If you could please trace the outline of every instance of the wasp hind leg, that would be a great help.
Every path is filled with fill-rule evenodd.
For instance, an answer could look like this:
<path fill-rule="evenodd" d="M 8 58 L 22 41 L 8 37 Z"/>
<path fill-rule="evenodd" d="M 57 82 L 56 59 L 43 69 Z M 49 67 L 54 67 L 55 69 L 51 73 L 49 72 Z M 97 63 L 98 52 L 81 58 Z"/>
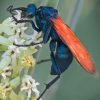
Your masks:
<path fill-rule="evenodd" d="M 57 75 L 55 78 L 48 83 L 47 83 L 45 88 L 43 92 L 40 94 L 39 98 L 36 99 L 39 100 L 45 93 L 56 81 L 60 78 L 60 75 Z"/>

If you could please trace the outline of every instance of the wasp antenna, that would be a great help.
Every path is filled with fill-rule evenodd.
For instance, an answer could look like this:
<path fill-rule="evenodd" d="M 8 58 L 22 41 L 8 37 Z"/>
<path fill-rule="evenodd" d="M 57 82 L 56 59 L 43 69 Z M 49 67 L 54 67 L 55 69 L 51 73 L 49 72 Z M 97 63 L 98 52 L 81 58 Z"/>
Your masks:
<path fill-rule="evenodd" d="M 27 9 L 24 7 L 21 7 L 12 9 L 13 10 L 18 10 L 25 11 Z"/>
<path fill-rule="evenodd" d="M 12 12 L 11 11 L 13 7 L 13 5 L 10 5 L 7 9 L 8 12 Z"/>
<path fill-rule="evenodd" d="M 10 5 L 7 9 L 7 10 L 10 14 L 15 15 L 14 11 L 13 13 L 14 9 L 13 11 L 13 5 Z"/>

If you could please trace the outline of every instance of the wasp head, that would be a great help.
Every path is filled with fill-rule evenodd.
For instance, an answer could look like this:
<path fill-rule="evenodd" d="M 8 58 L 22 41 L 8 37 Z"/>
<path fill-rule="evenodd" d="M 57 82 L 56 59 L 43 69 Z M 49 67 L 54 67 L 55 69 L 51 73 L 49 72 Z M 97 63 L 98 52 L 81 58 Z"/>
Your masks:
<path fill-rule="evenodd" d="M 7 8 L 7 12 L 8 10 L 12 15 L 16 15 L 16 10 L 20 10 L 21 12 L 21 17 L 24 18 L 33 18 L 34 17 L 36 13 L 36 9 L 37 9 L 35 5 L 36 4 L 30 4 L 25 8 L 26 7 L 13 8 L 13 5 L 11 5 Z"/>
<path fill-rule="evenodd" d="M 36 4 L 29 4 L 26 9 L 26 14 L 28 18 L 30 18 L 34 17 L 36 13 L 36 9 L 37 9 L 35 5 Z"/>

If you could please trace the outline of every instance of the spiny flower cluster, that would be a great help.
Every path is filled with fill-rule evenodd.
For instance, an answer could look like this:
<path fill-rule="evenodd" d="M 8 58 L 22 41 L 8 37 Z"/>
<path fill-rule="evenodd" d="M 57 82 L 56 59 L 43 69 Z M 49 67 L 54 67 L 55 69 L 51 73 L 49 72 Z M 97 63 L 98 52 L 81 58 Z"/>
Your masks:
<path fill-rule="evenodd" d="M 39 92 L 36 86 L 40 84 L 34 80 L 36 79 L 34 79 L 30 76 L 28 72 L 29 68 L 34 68 L 34 67 L 36 63 L 36 59 L 34 58 L 34 54 L 36 55 L 37 52 L 42 45 L 41 44 L 29 47 L 19 47 L 14 45 L 13 43 L 20 44 L 29 44 L 32 42 L 36 43 L 42 41 L 41 34 L 42 33 L 37 33 L 35 30 L 33 33 L 29 34 L 26 33 L 26 30 L 28 30 L 28 26 L 26 26 L 26 23 L 17 23 L 12 19 L 14 18 L 10 17 L 6 19 L 0 24 L 0 60 L 0 95 L 0 99 L 6 99 L 15 100 L 16 97 L 16 100 L 21 100 L 26 98 L 27 100 L 31 98 L 34 98 L 34 100 L 39 97 Z M 17 13 L 18 14 L 14 16 L 19 20 L 21 20 L 21 13 L 20 11 L 16 11 Z M 15 90 L 18 91 L 16 94 Z M 31 94 L 34 93 L 34 95 Z"/>

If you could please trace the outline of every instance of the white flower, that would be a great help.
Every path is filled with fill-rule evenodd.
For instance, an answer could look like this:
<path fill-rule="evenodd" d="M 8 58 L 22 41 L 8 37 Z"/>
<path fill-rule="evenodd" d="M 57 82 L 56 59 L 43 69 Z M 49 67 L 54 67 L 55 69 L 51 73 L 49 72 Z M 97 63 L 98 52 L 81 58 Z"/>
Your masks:
<path fill-rule="evenodd" d="M 21 61 L 21 65 L 28 68 L 30 67 L 34 67 L 36 65 L 36 61 L 33 57 L 32 55 L 26 55 L 22 57 Z"/>
<path fill-rule="evenodd" d="M 17 34 L 22 35 L 20 34 L 25 34 L 25 30 L 28 28 L 26 27 L 25 26 L 26 23 L 16 23 L 12 17 L 11 17 L 9 21 L 11 22 L 10 27 L 12 28 L 13 32 L 15 32 Z M 16 20 L 21 20 L 22 19 L 21 16 L 21 11 L 16 10 L 16 14 L 17 13 L 14 17 L 18 19 Z"/>
<path fill-rule="evenodd" d="M 38 85 L 40 84 L 34 80 L 31 76 L 27 75 L 25 75 L 22 81 L 21 90 L 22 91 L 23 91 L 27 92 L 28 96 L 28 98 L 32 98 L 31 97 L 32 90 L 35 94 L 36 98 L 40 97 L 39 96 L 39 92 L 37 88 L 37 84 Z"/>
<path fill-rule="evenodd" d="M 0 33 L 4 33 L 8 35 L 12 35 L 15 34 L 11 28 L 10 25 L 12 22 L 11 23 L 11 18 L 10 17 L 6 19 L 0 24 Z"/>
<path fill-rule="evenodd" d="M 10 17 L 6 19 L 1 23 L 3 24 L 0 24 L 0 33 L 4 32 L 4 33 L 8 35 L 12 35 L 16 34 L 20 36 L 21 34 L 25 34 L 25 32 L 27 29 L 28 28 L 24 25 L 27 23 L 16 23 L 16 21 L 11 17 Z M 21 20 L 21 11 L 17 11 L 16 9 L 16 13 L 17 13 L 14 17 L 19 20 Z"/>
<path fill-rule="evenodd" d="M 2 57 L 5 56 L 13 54 L 11 55 L 14 56 L 15 55 L 16 57 L 18 53 L 19 54 L 22 50 L 27 50 L 27 47 L 20 47 L 13 45 L 9 45 L 8 48 L 8 50 L 4 53 Z M 15 43 L 18 44 L 23 44 L 21 43 L 25 41 L 23 41 L 17 42 L 19 41 L 15 40 Z"/>
<path fill-rule="evenodd" d="M 7 82 L 3 83 L 0 83 L 0 98 L 2 98 L 2 100 L 7 100 L 7 98 L 10 94 L 12 90 L 12 89 L 9 83 Z"/>
<path fill-rule="evenodd" d="M 3 68 L 1 72 L 0 73 L 3 78 L 6 79 L 6 77 L 7 77 L 11 76 L 12 72 L 12 70 L 11 66 L 10 66 Z"/>
<path fill-rule="evenodd" d="M 21 17 L 21 12 L 23 11 L 17 10 L 16 11 L 17 14 L 14 16 L 19 20 L 23 19 Z"/>
<path fill-rule="evenodd" d="M 22 52 L 27 50 L 27 47 L 20 47 L 13 45 L 9 45 L 8 48 L 8 50 L 3 53 L 2 56 L 3 57 L 10 56 L 12 60 L 12 64 L 14 64 L 16 61 L 16 59 L 21 53 Z M 19 43 L 16 39 L 15 42 L 17 44 L 23 43 L 25 41 L 21 40 Z"/>
<path fill-rule="evenodd" d="M 33 34 L 28 36 L 28 34 L 27 37 L 28 37 L 26 43 L 27 44 L 29 44 L 33 42 L 34 43 L 38 43 L 42 41 L 43 39 L 42 37 L 41 39 L 42 33 L 40 33 L 38 34 L 35 30 Z M 41 47 L 43 46 L 40 44 L 36 45 L 33 46 L 36 47 L 38 46 Z"/>
<path fill-rule="evenodd" d="M 6 44 L 6 48 L 4 48 L 4 51 L 1 57 L 0 66 L 0 75 L 6 80 L 0 80 L 1 82 L 3 81 L 10 80 L 10 85 L 8 84 L 0 84 L 0 98 L 2 94 L 3 97 L 7 97 L 7 96 L 10 92 L 11 91 L 11 87 L 15 89 L 18 85 L 19 86 L 21 79 L 22 81 L 21 90 L 22 91 L 26 92 L 27 94 L 28 99 L 30 99 L 33 92 L 34 94 L 35 95 L 31 97 L 37 99 L 39 97 L 39 93 L 40 93 L 37 88 L 37 84 L 38 85 L 40 84 L 34 80 L 31 76 L 27 75 L 26 74 L 22 80 L 22 76 L 20 78 L 19 75 L 22 75 L 20 72 L 21 72 L 22 68 L 19 67 L 21 67 L 21 63 L 25 65 L 24 66 L 28 67 L 27 66 L 31 67 L 35 66 L 36 61 L 34 57 L 33 59 L 33 54 L 37 52 L 39 48 L 36 48 L 37 46 L 42 47 L 42 45 L 40 44 L 30 47 L 24 47 L 13 45 L 13 43 L 20 45 L 29 44 L 33 42 L 36 43 L 38 43 L 42 41 L 41 35 L 40 33 L 38 34 L 33 28 L 33 32 L 35 33 L 28 35 L 29 34 L 25 34 L 25 30 L 26 31 L 28 27 L 24 26 L 27 24 L 25 23 L 16 23 L 16 21 L 11 17 L 10 17 L 5 20 L 4 20 L 2 24 L 0 24 L 0 33 L 4 33 L 5 34 L 1 34 L 0 39 L 0 45 L 1 43 L 4 47 Z M 23 18 L 21 18 L 21 13 L 20 11 L 16 11 L 17 13 L 18 14 L 13 16 L 18 20 L 23 20 Z M 9 79 L 7 79 L 5 78 L 9 77 Z M 29 70 L 25 68 L 27 71 Z M 13 74 L 12 76 L 12 72 L 13 70 Z M 14 77 L 16 77 L 17 75 L 17 78 Z M 21 61 L 22 59 L 22 63 Z M 24 74 L 26 73 L 22 73 Z M 10 65 L 12 66 L 9 66 Z"/>

